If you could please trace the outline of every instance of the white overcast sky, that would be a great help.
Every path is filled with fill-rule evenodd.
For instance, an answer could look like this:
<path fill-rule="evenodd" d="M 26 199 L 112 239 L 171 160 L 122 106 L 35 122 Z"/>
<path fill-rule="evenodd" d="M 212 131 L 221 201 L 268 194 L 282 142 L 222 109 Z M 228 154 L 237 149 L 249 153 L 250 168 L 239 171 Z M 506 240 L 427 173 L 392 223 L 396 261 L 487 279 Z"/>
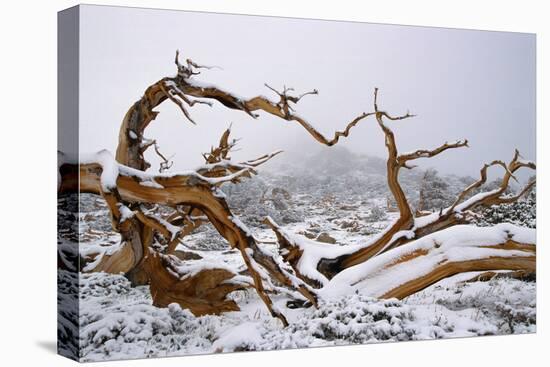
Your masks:
<path fill-rule="evenodd" d="M 305 97 L 295 110 L 328 137 L 360 113 L 372 111 L 373 88 L 379 86 L 379 107 L 393 114 L 401 114 L 409 110 L 418 116 L 414 119 L 388 123 L 396 134 L 399 150 L 404 151 L 434 147 L 446 141 L 469 138 L 470 148 L 447 152 L 434 159 L 419 161 L 421 167 L 434 167 L 445 173 L 477 175 L 483 162 L 495 159 L 510 159 L 516 146 L 525 158 L 535 160 L 535 35 L 528 34 L 479 31 L 234 15 L 94 6 L 82 6 L 80 23 L 80 151 L 91 152 L 106 148 L 114 152 L 121 122 L 127 110 L 143 93 L 147 86 L 163 77 L 175 75 L 174 54 L 179 48 L 183 59 L 188 57 L 199 63 L 220 66 L 223 70 L 206 70 L 197 78 L 246 97 L 261 94 L 276 98 L 263 84 L 292 86 L 299 92 L 318 89 L 320 95 Z M 211 108 L 200 105 L 189 110 L 199 126 L 192 126 L 172 103 L 166 102 L 157 109 L 162 112 L 144 134 L 156 139 L 166 154 L 176 154 L 174 169 L 187 169 L 202 163 L 200 154 L 216 143 L 223 130 L 232 122 L 234 137 L 242 138 L 239 151 L 233 155 L 238 159 L 251 158 L 273 150 L 306 151 L 323 148 L 297 124 L 280 120 L 264 113 L 256 121 L 240 111 L 231 111 L 218 104 Z M 373 119 L 362 121 L 340 145 L 354 151 L 385 157 L 383 136 Z"/>

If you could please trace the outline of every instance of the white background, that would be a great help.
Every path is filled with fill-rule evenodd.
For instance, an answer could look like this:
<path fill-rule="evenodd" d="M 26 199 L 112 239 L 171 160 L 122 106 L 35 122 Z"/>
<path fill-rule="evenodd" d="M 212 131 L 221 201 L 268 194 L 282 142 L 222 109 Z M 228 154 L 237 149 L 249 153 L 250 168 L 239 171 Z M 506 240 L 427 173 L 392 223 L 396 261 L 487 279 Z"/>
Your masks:
<path fill-rule="evenodd" d="M 46 1 L 3 1 L 0 13 L 0 53 L 1 133 L 0 154 L 2 165 L 0 172 L 1 233 L 0 252 L 0 364 L 4 366 L 67 366 L 75 363 L 55 355 L 56 318 L 56 94 L 56 11 L 77 4 L 72 1 L 50 0 Z M 536 335 L 511 336 L 314 349 L 297 351 L 261 352 L 117 362 L 112 366 L 214 366 L 253 365 L 257 366 L 336 365 L 395 365 L 400 364 L 434 366 L 498 366 L 543 365 L 550 339 L 549 335 L 546 262 L 548 251 L 544 241 L 549 236 L 544 224 L 547 220 L 548 197 L 544 189 L 548 187 L 547 142 L 549 113 L 548 72 L 543 65 L 550 65 L 550 34 L 545 1 L 469 1 L 427 1 L 422 0 L 382 1 L 306 1 L 292 0 L 262 1 L 255 0 L 243 1 L 186 0 L 126 1 L 96 1 L 100 4 L 138 6 L 265 15 L 363 21 L 371 22 L 530 32 L 537 33 L 538 113 L 537 136 L 538 188 L 538 331 Z M 108 365 L 100 362 L 94 366 Z"/>

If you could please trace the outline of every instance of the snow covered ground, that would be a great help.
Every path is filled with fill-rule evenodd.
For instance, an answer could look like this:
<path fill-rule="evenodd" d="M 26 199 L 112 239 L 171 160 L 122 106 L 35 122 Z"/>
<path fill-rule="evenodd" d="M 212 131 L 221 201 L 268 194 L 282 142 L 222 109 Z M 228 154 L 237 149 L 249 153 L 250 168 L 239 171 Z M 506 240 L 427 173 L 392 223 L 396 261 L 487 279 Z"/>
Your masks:
<path fill-rule="evenodd" d="M 131 288 L 129 283 L 122 275 L 97 274 L 82 274 L 80 281 L 80 343 L 83 361 L 153 357 L 237 351 L 282 349 L 393 341 L 419 340 L 517 333 L 536 332 L 536 284 L 512 279 L 498 279 L 485 282 L 457 283 L 460 279 L 447 279 L 403 300 L 379 300 L 358 294 L 352 294 L 335 301 L 321 301 L 319 308 L 291 309 L 285 307 L 285 299 L 279 297 L 275 301 L 289 319 L 290 325 L 286 330 L 277 319 L 272 318 L 253 291 L 241 291 L 234 295 L 242 310 L 221 315 L 196 317 L 176 304 L 163 309 L 154 307 L 147 287 Z"/>
<path fill-rule="evenodd" d="M 504 278 L 469 282 L 477 273 L 463 274 L 443 280 L 403 300 L 378 300 L 362 293 L 360 288 L 354 293 L 320 301 L 319 308 L 288 308 L 286 297 L 278 296 L 273 299 L 288 319 L 290 326 L 284 329 L 279 321 L 270 316 L 254 290 L 233 292 L 232 296 L 242 310 L 217 316 L 211 315 L 196 317 L 174 303 L 167 308 L 154 308 L 147 286 L 132 287 L 123 276 L 100 273 L 80 273 L 77 295 L 68 273 L 60 270 L 60 284 L 69 294 L 59 302 L 68 302 L 72 296 L 80 299 L 80 354 L 82 361 L 93 361 L 253 350 L 264 350 L 382 342 L 536 332 L 536 282 Z M 224 185 L 230 207 L 262 242 L 261 247 L 272 254 L 277 252 L 274 233 L 260 223 L 268 215 L 290 232 L 315 240 L 326 246 L 347 246 L 360 244 L 383 230 L 397 215 L 388 202 L 383 161 L 358 157 L 341 157 L 333 161 L 316 157 L 299 167 L 277 167 L 279 174 L 266 173 L 237 185 Z M 75 214 L 63 209 L 59 216 L 59 251 L 62 258 L 74 257 L 71 248 L 80 240 L 81 271 L 91 269 L 101 256 L 117 250 L 119 235 L 111 230 L 107 207 L 100 197 L 84 194 L 80 198 L 80 212 Z M 242 259 L 210 225 L 203 225 L 177 248 L 189 266 L 209 262 L 221 263 L 237 272 L 245 269 Z M 534 199 L 517 207 L 492 212 L 478 225 L 490 225 L 505 221 L 535 227 Z M 467 184 L 470 179 L 446 176 L 441 179 L 446 183 L 435 186 L 447 192 L 433 192 L 434 203 L 439 203 Z M 417 198 L 422 173 L 413 171 L 403 178 L 405 191 L 413 204 Z M 60 198 L 60 207 L 75 207 L 75 197 Z M 80 219 L 78 237 L 74 235 L 74 214 Z M 310 170 L 320 163 L 333 174 Z M 65 322 L 62 334 L 70 338 L 70 324 Z M 524 214 L 508 216 L 508 212 L 520 212 Z M 348 162 L 356 171 L 340 162 Z"/>

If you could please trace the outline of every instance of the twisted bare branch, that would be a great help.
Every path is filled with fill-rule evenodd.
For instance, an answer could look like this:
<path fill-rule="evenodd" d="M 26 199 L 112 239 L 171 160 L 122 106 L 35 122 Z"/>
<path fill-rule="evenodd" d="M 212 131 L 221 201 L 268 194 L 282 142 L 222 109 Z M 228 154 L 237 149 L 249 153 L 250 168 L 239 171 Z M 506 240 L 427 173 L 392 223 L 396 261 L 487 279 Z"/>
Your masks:
<path fill-rule="evenodd" d="M 449 149 L 452 149 L 464 147 L 468 147 L 468 140 L 459 141 L 451 143 L 446 142 L 442 145 L 434 149 L 430 150 L 423 149 L 417 150 L 411 153 L 407 153 L 399 155 L 397 159 L 400 165 L 405 166 L 408 161 L 417 159 L 422 158 L 430 158 L 435 156 Z"/>

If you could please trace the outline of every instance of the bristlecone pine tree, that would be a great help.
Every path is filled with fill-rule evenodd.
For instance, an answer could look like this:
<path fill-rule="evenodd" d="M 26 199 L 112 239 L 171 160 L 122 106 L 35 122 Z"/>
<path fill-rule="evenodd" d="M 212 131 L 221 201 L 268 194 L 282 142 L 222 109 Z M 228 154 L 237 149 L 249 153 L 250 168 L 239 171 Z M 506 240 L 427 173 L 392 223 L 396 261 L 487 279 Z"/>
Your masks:
<path fill-rule="evenodd" d="M 294 113 L 294 107 L 304 96 L 318 94 L 317 89 L 297 96 L 290 87 L 279 91 L 267 85 L 279 97 L 277 102 L 262 96 L 244 99 L 214 86 L 204 86 L 193 77 L 208 68 L 189 60 L 182 64 L 176 54 L 177 76 L 163 78 L 147 88 L 143 96 L 130 107 L 121 124 L 116 157 L 105 151 L 75 160 L 60 153 L 58 192 L 80 192 L 101 195 L 109 206 L 113 228 L 120 233 L 122 242 L 119 250 L 102 258 L 93 270 L 124 274 L 136 285 L 149 284 L 154 304 L 160 307 L 176 302 L 196 315 L 238 310 L 238 305 L 227 296 L 235 290 L 254 288 L 272 315 L 288 325 L 283 312 L 274 306 L 269 294 L 285 294 L 294 305 L 316 307 L 318 298 L 329 292 L 350 292 L 367 283 L 370 294 L 383 298 L 393 297 L 402 298 L 418 291 L 441 279 L 461 272 L 499 270 L 535 272 L 535 241 L 516 226 L 483 228 L 466 225 L 477 210 L 499 204 L 515 202 L 535 185 L 533 180 L 515 196 L 504 193 L 519 168 L 535 169 L 535 163 L 522 159 L 517 149 L 510 162 L 496 160 L 482 166 L 478 180 L 463 190 L 449 207 L 415 218 L 398 179 L 400 170 L 413 168 L 412 161 L 435 156 L 449 149 L 468 147 L 467 139 L 445 144 L 433 149 L 422 149 L 406 154 L 399 153 L 390 123 L 413 118 L 411 114 L 394 116 L 378 107 L 378 89 L 374 90 L 373 111 L 359 114 L 329 140 L 307 121 Z M 256 173 L 254 169 L 280 152 L 271 153 L 253 160 L 238 163 L 231 160 L 229 154 L 235 143 L 229 138 L 230 130 L 225 131 L 217 147 L 204 155 L 205 164 L 197 170 L 180 173 L 167 173 L 172 163 L 158 151 L 156 141 L 144 137 L 145 130 L 158 114 L 155 108 L 165 101 L 174 102 L 190 122 L 195 123 L 188 110 L 197 103 L 211 105 L 215 100 L 230 109 L 239 110 L 256 119 L 259 111 L 300 124 L 318 143 L 333 146 L 363 119 L 373 118 L 384 134 L 387 151 L 387 182 L 399 213 L 398 219 L 379 235 L 361 245 L 345 246 L 330 246 L 287 232 L 270 218 L 264 220 L 276 234 L 280 257 L 262 250 L 253 234 L 230 210 L 219 187 L 225 182 L 235 183 Z M 232 247 L 239 251 L 248 270 L 246 274 L 236 274 L 222 266 L 218 268 L 206 267 L 188 274 L 182 273 L 181 260 L 173 255 L 177 245 L 184 237 L 206 222 L 210 222 Z M 498 166 L 504 169 L 501 185 L 494 190 L 468 197 L 486 182 L 488 168 Z M 150 165 L 144 158 L 144 152 L 152 146 L 162 161 L 159 174 L 145 172 Z M 165 245 L 161 248 L 153 245 L 159 241 Z"/>

